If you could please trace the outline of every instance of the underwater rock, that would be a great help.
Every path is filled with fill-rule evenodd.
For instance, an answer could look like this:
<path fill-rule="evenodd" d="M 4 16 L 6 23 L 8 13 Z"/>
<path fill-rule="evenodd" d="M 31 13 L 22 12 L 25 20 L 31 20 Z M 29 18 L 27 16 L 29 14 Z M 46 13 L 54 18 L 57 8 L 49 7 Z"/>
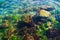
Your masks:
<path fill-rule="evenodd" d="M 35 24 L 38 24 L 38 22 L 45 23 L 48 21 L 52 22 L 51 21 L 49 18 L 48 20 L 48 17 L 37 16 L 33 16 L 33 20 Z"/>
<path fill-rule="evenodd" d="M 37 25 L 37 22 L 40 22 L 45 23 L 47 21 L 45 21 L 45 17 L 36 16 L 36 18 L 34 15 L 33 20 Z M 43 18 L 44 20 L 44 21 L 42 20 Z"/>
<path fill-rule="evenodd" d="M 20 35 L 26 35 L 27 33 L 30 34 L 35 34 L 36 32 L 36 27 L 31 27 L 29 28 L 25 27 L 22 29 L 23 28 L 19 29 L 18 35 L 22 36 Z"/>
<path fill-rule="evenodd" d="M 26 33 L 35 33 L 36 30 L 35 24 L 32 18 L 32 16 L 25 16 L 25 17 L 22 17 L 23 19 L 22 21 L 18 21 L 17 26 L 16 27 L 21 30 L 19 31 L 20 33 L 19 33 L 21 35 L 21 34 L 26 34 Z M 27 17 L 29 17 L 27 18 Z M 25 29 L 25 28 L 27 28 Z M 26 31 L 24 32 L 24 31 Z M 24 20 L 24 21 L 23 21 Z"/>
<path fill-rule="evenodd" d="M 40 10 L 40 16 L 47 17 L 48 17 L 52 14 L 51 13 L 45 10 Z"/>
<path fill-rule="evenodd" d="M 34 25 L 24 22 L 20 21 L 17 23 L 17 28 L 21 28 L 20 29 L 25 27 L 26 26 L 28 28 L 34 27 Z"/>

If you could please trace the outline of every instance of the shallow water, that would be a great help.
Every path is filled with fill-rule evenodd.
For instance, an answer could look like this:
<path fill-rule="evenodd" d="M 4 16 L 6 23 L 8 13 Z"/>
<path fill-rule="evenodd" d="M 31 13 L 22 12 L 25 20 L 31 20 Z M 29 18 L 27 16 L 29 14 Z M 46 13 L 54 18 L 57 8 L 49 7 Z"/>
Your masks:
<path fill-rule="evenodd" d="M 59 27 L 60 23 L 60 1 L 58 0 L 0 0 L 0 40 L 58 40 L 60 37 L 60 25 Z"/>
<path fill-rule="evenodd" d="M 60 8 L 60 6 L 59 1 L 51 0 L 45 0 L 47 1 L 43 0 L 37 0 L 39 1 L 33 0 L 35 1 L 29 0 L 31 1 L 27 0 L 29 1 L 25 0 L 0 0 L 0 14 L 9 13 L 14 13 L 15 11 L 19 12 L 18 11 L 20 7 L 24 8 L 28 8 L 28 7 L 33 6 L 31 7 L 37 6 L 41 7 L 43 5 L 50 5 L 56 8 L 55 10 L 59 8 Z M 31 6 L 29 6 L 29 5 L 30 5 Z"/>

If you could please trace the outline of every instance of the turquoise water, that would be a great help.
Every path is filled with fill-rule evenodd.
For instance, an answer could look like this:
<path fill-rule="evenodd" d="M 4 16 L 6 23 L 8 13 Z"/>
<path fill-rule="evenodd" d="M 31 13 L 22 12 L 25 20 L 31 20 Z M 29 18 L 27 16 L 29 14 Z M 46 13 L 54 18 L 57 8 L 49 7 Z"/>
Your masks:
<path fill-rule="evenodd" d="M 18 8 L 24 8 L 25 9 L 32 6 L 33 7 L 37 6 L 41 7 L 43 5 L 50 5 L 54 7 L 55 9 L 55 10 L 60 8 L 60 4 L 59 1 L 55 0 L 45 0 L 47 1 L 43 0 L 36 0 L 38 1 L 34 0 L 36 1 L 30 0 L 31 1 L 27 0 L 0 0 L 0 14 L 10 13 L 14 13 L 15 9 L 16 11 L 20 9 Z M 18 12 L 17 11 L 17 13 L 18 13 Z"/>

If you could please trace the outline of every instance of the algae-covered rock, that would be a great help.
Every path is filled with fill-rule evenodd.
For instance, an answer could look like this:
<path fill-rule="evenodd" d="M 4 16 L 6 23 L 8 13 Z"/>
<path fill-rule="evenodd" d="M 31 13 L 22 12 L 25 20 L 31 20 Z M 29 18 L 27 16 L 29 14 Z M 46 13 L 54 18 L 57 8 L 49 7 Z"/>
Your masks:
<path fill-rule="evenodd" d="M 27 22 L 27 23 L 31 22 L 32 18 L 32 16 L 28 14 L 24 14 L 21 18 L 21 20 Z"/>
<path fill-rule="evenodd" d="M 40 16 L 47 17 L 48 17 L 52 14 L 51 13 L 45 10 L 40 10 Z"/>

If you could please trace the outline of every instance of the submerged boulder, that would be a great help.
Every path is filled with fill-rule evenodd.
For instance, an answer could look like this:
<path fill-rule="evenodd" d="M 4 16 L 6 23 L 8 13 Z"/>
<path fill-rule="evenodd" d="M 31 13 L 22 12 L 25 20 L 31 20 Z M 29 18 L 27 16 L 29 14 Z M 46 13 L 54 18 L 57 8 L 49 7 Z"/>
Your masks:
<path fill-rule="evenodd" d="M 32 26 L 30 24 L 25 22 L 20 21 L 17 23 L 17 27 L 20 28 L 20 29 L 25 27 L 26 25 L 28 28 Z"/>
<path fill-rule="evenodd" d="M 34 16 L 33 19 L 34 23 L 37 24 L 39 23 L 37 22 L 46 23 L 48 21 L 52 22 L 50 21 L 52 20 L 48 19 L 48 17 L 36 16 Z"/>
<path fill-rule="evenodd" d="M 52 14 L 51 13 L 45 10 L 40 10 L 40 16 L 47 17 L 48 17 Z"/>

